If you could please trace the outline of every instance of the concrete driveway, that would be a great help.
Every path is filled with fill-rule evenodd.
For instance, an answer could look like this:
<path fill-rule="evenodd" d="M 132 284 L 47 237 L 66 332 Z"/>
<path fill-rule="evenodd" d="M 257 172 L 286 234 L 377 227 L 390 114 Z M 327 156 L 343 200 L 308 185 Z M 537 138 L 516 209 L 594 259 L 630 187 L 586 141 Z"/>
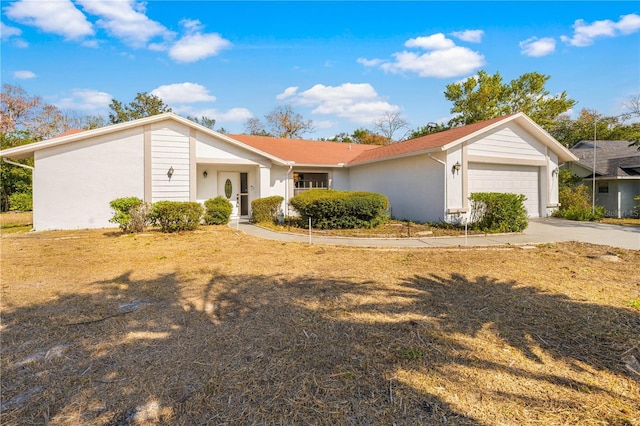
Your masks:
<path fill-rule="evenodd" d="M 309 236 L 305 235 L 276 232 L 259 227 L 242 220 L 238 223 L 232 221 L 229 225 L 237 228 L 247 234 L 262 238 L 290 242 L 301 242 L 318 244 L 381 247 L 442 247 L 540 244 L 552 242 L 575 241 L 629 249 L 640 250 L 640 227 L 620 226 L 589 222 L 578 222 L 555 218 L 532 219 L 524 233 L 475 236 L 407 238 L 396 239 L 392 238 L 362 238 Z"/>

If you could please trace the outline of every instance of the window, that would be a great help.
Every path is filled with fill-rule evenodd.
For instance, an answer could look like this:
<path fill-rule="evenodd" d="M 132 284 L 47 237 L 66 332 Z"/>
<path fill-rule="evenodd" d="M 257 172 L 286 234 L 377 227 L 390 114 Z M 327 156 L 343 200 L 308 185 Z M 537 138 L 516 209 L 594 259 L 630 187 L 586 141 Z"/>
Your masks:
<path fill-rule="evenodd" d="M 294 180 L 294 195 L 306 190 L 311 189 L 327 189 L 329 186 L 329 182 L 328 173 L 306 173 L 294 172 L 293 176 Z"/>
<path fill-rule="evenodd" d="M 609 186 L 608 182 L 599 182 L 598 185 L 598 193 L 601 194 L 605 194 L 609 193 Z"/>

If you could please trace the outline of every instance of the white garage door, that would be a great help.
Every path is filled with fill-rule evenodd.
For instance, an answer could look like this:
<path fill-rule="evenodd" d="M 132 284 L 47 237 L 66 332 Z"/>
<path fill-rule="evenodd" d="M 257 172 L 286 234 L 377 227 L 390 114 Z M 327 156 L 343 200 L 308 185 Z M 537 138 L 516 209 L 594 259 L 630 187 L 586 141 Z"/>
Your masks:
<path fill-rule="evenodd" d="M 529 217 L 539 217 L 539 168 L 531 166 L 508 165 L 477 163 L 469 163 L 468 178 L 469 193 L 480 192 L 494 192 L 524 194 L 526 197 L 525 204 Z"/>

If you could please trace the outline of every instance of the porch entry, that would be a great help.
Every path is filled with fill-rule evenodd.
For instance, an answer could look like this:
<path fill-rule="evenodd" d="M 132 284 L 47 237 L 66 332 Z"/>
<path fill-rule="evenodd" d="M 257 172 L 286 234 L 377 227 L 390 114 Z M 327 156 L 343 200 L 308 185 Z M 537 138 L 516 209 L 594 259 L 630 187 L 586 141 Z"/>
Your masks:
<path fill-rule="evenodd" d="M 218 172 L 218 194 L 228 199 L 232 205 L 231 217 L 244 216 L 248 216 L 249 212 L 248 176 L 248 173 L 228 172 Z"/>

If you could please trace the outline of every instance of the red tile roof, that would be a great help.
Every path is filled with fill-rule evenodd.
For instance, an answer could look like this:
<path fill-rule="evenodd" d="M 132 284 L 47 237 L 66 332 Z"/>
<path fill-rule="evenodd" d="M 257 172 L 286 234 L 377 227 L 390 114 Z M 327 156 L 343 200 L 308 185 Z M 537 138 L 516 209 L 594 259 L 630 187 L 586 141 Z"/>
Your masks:
<path fill-rule="evenodd" d="M 83 129 L 70 129 L 60 134 L 55 136 L 57 138 L 63 137 L 79 133 L 86 131 Z"/>
<path fill-rule="evenodd" d="M 355 164 L 373 161 L 391 157 L 395 157 L 417 152 L 432 150 L 436 148 L 440 148 L 448 144 L 470 135 L 482 129 L 505 119 L 510 116 L 500 116 L 492 119 L 463 126 L 405 141 L 396 143 L 365 152 L 351 161 L 350 164 Z"/>
<path fill-rule="evenodd" d="M 433 150 L 440 148 L 503 120 L 510 116 L 503 116 L 476 123 L 385 146 L 354 144 L 331 142 L 287 139 L 261 136 L 241 135 L 227 135 L 230 137 L 252 147 L 281 159 L 299 164 L 328 165 L 347 164 L 351 165 L 411 154 L 412 153 Z"/>
<path fill-rule="evenodd" d="M 240 142 L 266 153 L 286 161 L 291 161 L 297 164 L 328 165 L 336 165 L 342 163 L 346 164 L 363 153 L 369 151 L 374 150 L 379 147 L 372 145 L 351 144 L 347 143 L 318 141 L 302 140 L 246 135 L 226 135 Z"/>

